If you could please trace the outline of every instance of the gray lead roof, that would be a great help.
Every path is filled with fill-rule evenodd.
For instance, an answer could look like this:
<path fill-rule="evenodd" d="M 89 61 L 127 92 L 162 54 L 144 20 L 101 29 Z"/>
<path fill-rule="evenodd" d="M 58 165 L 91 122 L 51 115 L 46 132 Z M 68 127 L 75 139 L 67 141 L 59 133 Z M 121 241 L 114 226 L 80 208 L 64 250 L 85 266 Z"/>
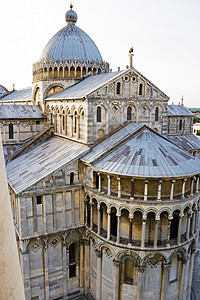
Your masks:
<path fill-rule="evenodd" d="M 58 137 L 53 137 L 31 149 L 26 153 L 18 157 L 11 161 L 7 165 L 7 173 L 8 181 L 12 188 L 15 192 L 17 194 L 27 189 L 60 168 L 81 156 L 90 149 L 85 145 L 62 138 Z"/>
<path fill-rule="evenodd" d="M 98 161 L 92 163 L 92 169 L 111 174 L 137 177 L 150 178 L 167 178 L 186 177 L 200 173 L 200 159 L 196 158 L 185 151 L 179 148 L 159 135 L 145 127 L 134 135 L 134 136 L 129 138 L 127 142 L 124 142 L 119 146 L 114 149 L 111 148 L 106 155 L 102 159 L 99 157 Z M 82 161 L 86 161 L 89 155 L 87 155 Z M 101 144 L 96 146 L 96 152 L 98 152 L 98 148 Z"/>
<path fill-rule="evenodd" d="M 79 60 L 83 59 L 88 60 L 86 59 L 102 62 L 102 58 L 100 53 L 97 47 L 91 38 L 80 28 L 73 24 L 69 24 L 64 27 L 53 36 L 45 47 L 41 55 L 40 59 L 44 59 L 45 61 L 55 59 L 53 60 L 58 61 L 64 59 L 75 59 Z"/>
<path fill-rule="evenodd" d="M 42 114 L 42 112 L 38 106 L 34 105 L 0 105 L 0 119 L 41 119 L 45 117 Z"/>
<path fill-rule="evenodd" d="M 185 106 L 181 105 L 168 105 L 167 111 L 167 115 L 170 116 L 191 116 L 191 117 L 195 115 L 188 109 Z"/>
<path fill-rule="evenodd" d="M 196 136 L 193 134 L 186 134 L 182 135 L 167 135 L 167 139 L 175 144 L 179 147 L 188 151 L 189 150 L 196 150 L 200 149 L 200 139 Z"/>
<path fill-rule="evenodd" d="M 84 97 L 88 95 L 103 85 L 116 78 L 120 75 L 127 71 L 116 71 L 118 72 L 107 73 L 88 77 L 79 83 L 60 92 L 50 96 L 45 100 L 55 100 L 64 99 L 62 100 L 69 99 L 79 99 Z"/>
<path fill-rule="evenodd" d="M 0 98 L 0 103 L 3 102 L 12 102 L 16 101 L 21 102 L 31 101 L 32 99 L 32 88 L 30 87 L 22 89 L 18 90 L 15 90 L 7 95 L 5 95 L 1 100 Z"/>

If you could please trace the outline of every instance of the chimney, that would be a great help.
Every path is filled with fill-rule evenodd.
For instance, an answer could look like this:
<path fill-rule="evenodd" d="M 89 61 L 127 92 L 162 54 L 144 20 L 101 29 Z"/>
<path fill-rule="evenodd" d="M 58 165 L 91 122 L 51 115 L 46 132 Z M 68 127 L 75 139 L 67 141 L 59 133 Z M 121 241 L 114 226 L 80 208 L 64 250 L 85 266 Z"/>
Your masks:
<path fill-rule="evenodd" d="M 118 65 L 118 71 L 120 71 L 120 67 Z"/>
<path fill-rule="evenodd" d="M 15 83 L 13 83 L 13 92 L 15 89 Z"/>

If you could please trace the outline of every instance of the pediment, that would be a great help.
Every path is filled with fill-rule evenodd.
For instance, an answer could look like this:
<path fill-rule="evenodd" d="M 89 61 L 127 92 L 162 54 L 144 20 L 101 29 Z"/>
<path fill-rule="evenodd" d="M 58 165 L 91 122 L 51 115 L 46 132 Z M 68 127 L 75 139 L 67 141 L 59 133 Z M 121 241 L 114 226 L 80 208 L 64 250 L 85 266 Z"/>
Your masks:
<path fill-rule="evenodd" d="M 152 99 L 158 99 L 158 98 L 162 99 L 169 100 L 169 97 L 163 92 L 154 84 L 134 68 L 133 67 L 123 72 L 120 72 L 119 76 L 116 76 L 101 86 L 100 86 L 95 90 L 88 94 L 89 97 L 107 97 L 132 98 L 141 99 L 139 98 Z"/>

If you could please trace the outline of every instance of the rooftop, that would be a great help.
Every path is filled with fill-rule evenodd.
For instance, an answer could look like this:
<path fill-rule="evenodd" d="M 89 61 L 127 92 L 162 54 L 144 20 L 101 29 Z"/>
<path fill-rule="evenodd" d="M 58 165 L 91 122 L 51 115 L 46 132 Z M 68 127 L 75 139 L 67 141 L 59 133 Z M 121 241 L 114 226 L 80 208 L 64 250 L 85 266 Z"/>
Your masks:
<path fill-rule="evenodd" d="M 184 106 L 182 105 L 168 105 L 168 109 L 167 114 L 169 116 L 194 116 L 194 114 L 188 109 Z"/>
<path fill-rule="evenodd" d="M 50 96 L 45 100 L 57 100 L 61 99 L 65 100 L 70 99 L 80 99 L 87 96 L 105 84 L 107 84 L 109 81 L 114 79 L 125 72 L 127 71 L 116 71 L 118 72 L 99 74 L 101 75 L 90 76 L 85 79 L 79 83 L 60 92 Z"/>
<path fill-rule="evenodd" d="M 85 145 L 62 138 L 55 136 L 38 145 L 31 149 L 26 153 L 14 159 L 7 164 L 7 172 L 8 182 L 17 195 L 18 194 L 40 181 L 44 178 L 60 168 L 76 159 L 88 151 L 89 148 Z"/>
<path fill-rule="evenodd" d="M 42 114 L 42 112 L 38 106 L 34 105 L 0 105 L 0 119 L 41 119 L 45 117 Z"/>
<path fill-rule="evenodd" d="M 148 178 L 167 178 L 186 177 L 200 173 L 200 159 L 196 158 L 185 151 L 179 148 L 152 130 L 145 126 L 135 131 L 132 135 L 128 136 L 117 145 L 113 147 L 111 144 L 108 146 L 109 150 L 101 155 L 97 155 L 101 152 L 101 143 L 92 149 L 90 154 L 87 155 L 81 160 L 87 163 L 91 163 L 94 170 L 107 173 L 126 176 L 130 176 Z M 91 156 L 92 152 L 97 154 L 96 158 Z M 122 135 L 123 137 L 123 131 L 121 131 Z"/>
<path fill-rule="evenodd" d="M 0 99 L 0 103 L 5 102 L 21 102 L 32 101 L 32 89 L 33 88 L 30 87 L 26 88 L 18 90 L 14 90 L 6 95 Z"/>

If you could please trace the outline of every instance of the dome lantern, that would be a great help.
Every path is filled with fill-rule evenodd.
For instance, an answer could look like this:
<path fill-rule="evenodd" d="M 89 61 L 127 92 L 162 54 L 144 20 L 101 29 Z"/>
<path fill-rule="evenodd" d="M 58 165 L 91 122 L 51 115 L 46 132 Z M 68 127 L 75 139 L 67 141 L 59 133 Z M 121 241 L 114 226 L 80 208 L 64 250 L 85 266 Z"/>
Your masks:
<path fill-rule="evenodd" d="M 73 7 L 72 3 L 70 6 L 70 10 L 66 12 L 65 17 L 66 22 L 69 24 L 75 24 L 77 21 L 78 17 L 76 12 L 72 9 Z"/>

